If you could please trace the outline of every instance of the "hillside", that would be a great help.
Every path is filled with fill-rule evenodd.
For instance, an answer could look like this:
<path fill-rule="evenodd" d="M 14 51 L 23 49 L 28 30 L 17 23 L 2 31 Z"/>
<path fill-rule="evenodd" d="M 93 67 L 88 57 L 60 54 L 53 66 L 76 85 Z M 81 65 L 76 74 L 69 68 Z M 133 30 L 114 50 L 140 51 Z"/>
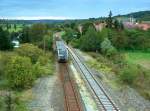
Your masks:
<path fill-rule="evenodd" d="M 122 15 L 120 16 L 127 17 L 131 17 L 131 16 L 137 19 L 137 20 L 144 21 L 150 21 L 150 11 L 138 11 L 140 12 L 135 12 L 124 15 Z"/>
<path fill-rule="evenodd" d="M 0 23 L 4 23 L 17 24 L 27 24 L 40 23 L 49 23 L 47 24 L 56 23 L 61 23 L 65 21 L 66 20 L 10 20 L 0 19 Z"/>

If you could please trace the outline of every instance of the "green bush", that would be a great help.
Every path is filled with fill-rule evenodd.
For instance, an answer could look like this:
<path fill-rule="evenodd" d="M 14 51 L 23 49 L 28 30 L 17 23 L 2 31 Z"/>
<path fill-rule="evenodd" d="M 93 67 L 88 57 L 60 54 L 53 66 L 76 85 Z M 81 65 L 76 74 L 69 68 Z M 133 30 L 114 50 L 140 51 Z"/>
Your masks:
<path fill-rule="evenodd" d="M 39 56 L 37 63 L 38 62 L 41 64 L 39 65 L 43 65 L 43 66 L 47 64 L 49 59 L 46 55 L 44 56 Z"/>
<path fill-rule="evenodd" d="M 103 54 L 109 57 L 115 55 L 117 52 L 116 48 L 112 45 L 110 40 L 107 38 L 105 38 L 103 42 L 101 44 L 101 50 Z"/>
<path fill-rule="evenodd" d="M 36 46 L 35 46 L 31 44 L 26 43 L 26 44 L 21 45 L 21 47 L 15 50 L 20 56 L 25 56 L 30 58 L 32 62 L 32 63 L 36 63 L 39 57 L 39 56 L 43 55 L 43 51 Z"/>
<path fill-rule="evenodd" d="M 71 45 L 75 48 L 79 48 L 80 46 L 80 39 L 74 39 L 71 41 Z"/>
<path fill-rule="evenodd" d="M 33 65 L 33 73 L 36 74 L 36 78 L 40 77 L 45 74 L 44 73 L 43 65 L 42 67 L 38 61 L 37 63 Z"/>
<path fill-rule="evenodd" d="M 21 89 L 30 87 L 32 84 L 35 78 L 35 75 L 32 70 L 32 64 L 30 58 L 27 57 L 15 56 L 13 57 L 12 57 L 10 61 L 7 65 L 5 71 L 7 78 L 9 82 L 9 86 L 13 88 Z"/>
<path fill-rule="evenodd" d="M 53 58 L 51 54 L 52 53 L 48 53 L 44 55 L 39 57 L 38 62 L 37 60 L 36 64 L 33 65 L 33 73 L 36 74 L 36 77 L 40 77 L 46 75 L 53 74 L 53 68 L 54 70 L 53 65 Z"/>
<path fill-rule="evenodd" d="M 12 56 L 17 55 L 15 53 L 11 52 L 2 52 L 1 50 L 0 55 L 0 79 L 3 79 L 4 75 L 4 71 L 6 70 L 4 70 L 6 66 L 10 60 Z"/>
<path fill-rule="evenodd" d="M 121 81 L 122 81 L 128 84 L 132 85 L 135 79 L 136 79 L 139 72 L 139 70 L 137 66 L 133 66 L 129 65 L 121 69 L 120 73 L 120 77 Z"/>

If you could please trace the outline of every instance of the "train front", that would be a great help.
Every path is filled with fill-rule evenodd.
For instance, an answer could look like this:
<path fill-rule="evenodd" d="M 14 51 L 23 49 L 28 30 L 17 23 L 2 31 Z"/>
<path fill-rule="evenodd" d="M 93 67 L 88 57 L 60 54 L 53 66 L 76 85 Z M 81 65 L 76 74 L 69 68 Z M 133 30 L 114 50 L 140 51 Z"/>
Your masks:
<path fill-rule="evenodd" d="M 60 49 L 59 48 L 58 55 L 58 62 L 67 62 L 68 58 L 68 54 L 66 48 L 64 47 Z"/>
<path fill-rule="evenodd" d="M 57 54 L 58 62 L 67 62 L 68 60 L 68 51 L 63 42 L 61 41 L 56 41 L 57 50 Z"/>

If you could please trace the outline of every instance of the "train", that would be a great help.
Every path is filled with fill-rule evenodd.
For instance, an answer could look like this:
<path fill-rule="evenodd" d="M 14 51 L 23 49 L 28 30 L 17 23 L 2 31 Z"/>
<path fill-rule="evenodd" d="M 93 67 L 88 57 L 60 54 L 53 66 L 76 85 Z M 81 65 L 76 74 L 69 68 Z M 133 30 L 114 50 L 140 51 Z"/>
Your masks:
<path fill-rule="evenodd" d="M 59 63 L 66 63 L 68 60 L 68 50 L 65 45 L 65 44 L 62 40 L 60 41 L 56 41 L 56 45 L 55 43 L 56 47 L 56 49 L 57 59 Z"/>

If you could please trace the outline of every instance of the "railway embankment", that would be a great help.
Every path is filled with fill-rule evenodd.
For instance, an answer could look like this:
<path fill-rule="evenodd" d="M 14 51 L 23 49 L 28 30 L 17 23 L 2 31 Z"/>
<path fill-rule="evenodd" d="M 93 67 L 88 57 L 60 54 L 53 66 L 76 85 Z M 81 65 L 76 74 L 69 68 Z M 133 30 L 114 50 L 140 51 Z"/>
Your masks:
<path fill-rule="evenodd" d="M 149 101 L 145 99 L 133 88 L 128 85 L 124 84 L 120 84 L 118 81 L 118 79 L 113 72 L 112 73 L 110 67 L 107 67 L 106 64 L 101 63 L 91 56 L 90 54 L 82 52 L 79 50 L 76 51 L 83 57 L 81 57 L 84 62 L 88 65 L 95 76 L 95 77 L 99 79 L 99 81 L 103 82 L 103 84 L 106 90 L 111 96 L 115 102 L 119 105 L 120 109 L 124 111 L 149 111 L 150 107 L 150 101 Z"/>

